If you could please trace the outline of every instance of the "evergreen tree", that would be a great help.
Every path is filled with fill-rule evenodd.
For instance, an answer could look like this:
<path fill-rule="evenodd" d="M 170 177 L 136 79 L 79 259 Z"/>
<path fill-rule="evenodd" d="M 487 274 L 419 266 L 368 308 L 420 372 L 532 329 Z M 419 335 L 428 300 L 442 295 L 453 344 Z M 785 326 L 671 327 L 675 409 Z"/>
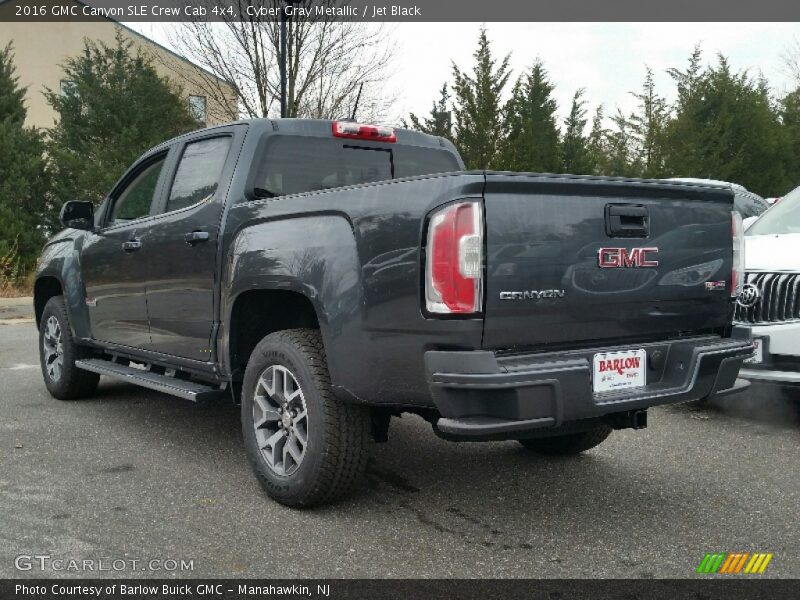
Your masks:
<path fill-rule="evenodd" d="M 672 78 L 676 85 L 678 94 L 678 107 L 684 106 L 695 96 L 702 73 L 702 51 L 699 44 L 694 47 L 692 54 L 689 58 L 687 69 L 684 71 L 674 68 L 667 69 L 667 72 Z"/>
<path fill-rule="evenodd" d="M 628 127 L 633 145 L 632 151 L 635 168 L 640 176 L 651 178 L 666 177 L 665 163 L 666 153 L 666 131 L 670 117 L 670 113 L 666 100 L 655 91 L 655 83 L 652 70 L 648 67 L 641 92 L 632 94 L 638 101 L 638 110 L 630 115 L 628 122 Z"/>
<path fill-rule="evenodd" d="M 509 55 L 498 63 L 492 56 L 490 44 L 485 29 L 481 27 L 477 49 L 474 55 L 476 62 L 472 75 L 462 71 L 453 63 L 454 118 L 453 131 L 456 144 L 467 167 L 471 169 L 497 168 L 500 143 L 503 137 L 505 120 L 505 111 L 501 98 L 510 75 L 509 68 Z"/>
<path fill-rule="evenodd" d="M 605 170 L 607 163 L 607 152 L 606 143 L 608 132 L 603 123 L 604 119 L 604 107 L 601 103 L 596 109 L 592 119 L 592 125 L 587 142 L 590 163 L 592 167 L 592 174 L 599 175 L 606 175 Z"/>
<path fill-rule="evenodd" d="M 787 174 L 792 185 L 800 185 L 800 87 L 786 96 L 781 102 L 781 117 L 786 137 L 790 146 L 790 159 L 787 168 Z"/>
<path fill-rule="evenodd" d="M 619 109 L 616 114 L 610 119 L 615 127 L 605 132 L 605 153 L 601 170 L 601 174 L 609 176 L 616 176 L 633 177 L 639 174 L 640 168 L 632 153 L 633 143 L 628 121 Z"/>
<path fill-rule="evenodd" d="M 569 115 L 564 121 L 564 132 L 561 144 L 561 167 L 564 172 L 576 174 L 591 174 L 593 167 L 589 145 L 589 141 L 585 134 L 587 122 L 584 97 L 585 90 L 581 88 L 576 91 L 573 98 Z"/>
<path fill-rule="evenodd" d="M 170 82 L 158 75 L 150 61 L 139 52 L 132 53 L 132 43 L 124 39 L 118 30 L 113 46 L 87 41 L 81 55 L 66 60 L 62 79 L 72 82 L 64 95 L 47 89 L 46 98 L 59 115 L 59 122 L 51 132 L 51 152 L 54 179 L 60 183 L 53 191 L 58 203 L 75 198 L 99 202 L 131 163 L 147 149 L 170 138 L 198 127 L 189 112 L 187 104 Z"/>
<path fill-rule="evenodd" d="M 26 89 L 18 87 L 18 79 L 13 61 L 13 49 L 10 42 L 5 48 L 0 48 L 0 122 L 9 122 L 22 125 L 26 116 L 26 110 L 24 106 L 24 98 Z"/>
<path fill-rule="evenodd" d="M 701 47 L 694 47 L 686 67 L 667 70 L 676 87 L 676 102 L 671 106 L 657 90 L 653 71 L 647 68 L 641 90 L 633 93 L 638 107 L 627 116 L 618 110 L 609 119 L 601 105 L 595 110 L 588 136 L 586 132 L 587 118 L 583 89 L 575 93 L 561 136 L 557 122 L 554 86 L 540 60 L 518 78 L 505 105 L 500 101 L 509 76 L 508 57 L 498 64 L 492 57 L 485 30 L 481 29 L 474 72 L 467 76 L 454 66 L 454 90 L 452 121 L 450 120 L 448 86 L 444 86 L 428 117 L 420 119 L 411 114 L 412 127 L 447 137 L 450 131 L 469 168 L 499 168 L 518 171 L 569 172 L 628 177 L 659 177 L 676 176 L 721 179 L 739 183 L 763 195 L 780 195 L 800 183 L 800 87 L 776 103 L 772 98 L 766 80 L 733 71 L 723 55 L 714 66 L 704 67 Z"/>
<path fill-rule="evenodd" d="M 413 112 L 408 116 L 411 122 L 410 127 L 418 131 L 453 140 L 452 123 L 452 114 L 449 108 L 449 94 L 446 82 L 440 90 L 440 96 L 439 100 L 434 102 L 429 116 L 420 120 Z M 408 124 L 404 123 L 407 128 Z"/>
<path fill-rule="evenodd" d="M 27 112 L 23 102 L 26 88 L 19 88 L 13 61 L 13 52 L 10 44 L 0 50 L 0 285 L 22 276 L 33 264 L 39 252 L 46 233 L 43 221 L 46 205 L 46 182 L 43 138 L 37 129 L 23 127 Z"/>
<path fill-rule="evenodd" d="M 668 170 L 677 176 L 688 176 L 719 179 L 739 183 L 761 195 L 779 195 L 791 186 L 787 172 L 788 163 L 791 159 L 790 141 L 785 127 L 781 125 L 778 108 L 772 104 L 766 82 L 762 79 L 754 80 L 745 73 L 734 73 L 725 57 L 720 55 L 717 64 L 693 75 L 691 87 L 685 85 L 686 78 L 676 79 L 679 86 L 679 97 L 675 117 L 668 126 L 669 154 L 666 161 Z M 692 71 L 694 63 L 694 54 L 689 66 Z"/>
<path fill-rule="evenodd" d="M 512 97 L 509 103 L 507 125 L 508 134 L 503 144 L 503 168 L 508 170 L 546 172 L 559 172 L 561 167 L 559 151 L 559 133 L 556 120 L 557 103 L 552 96 L 554 87 L 542 62 L 538 59 L 528 72 L 520 77 L 513 88 Z"/>

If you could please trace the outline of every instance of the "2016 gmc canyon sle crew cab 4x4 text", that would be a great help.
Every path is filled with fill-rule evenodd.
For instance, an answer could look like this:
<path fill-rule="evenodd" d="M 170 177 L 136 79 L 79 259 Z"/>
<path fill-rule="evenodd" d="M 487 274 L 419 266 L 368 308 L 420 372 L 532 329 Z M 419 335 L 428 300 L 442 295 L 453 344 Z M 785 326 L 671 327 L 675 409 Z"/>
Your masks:
<path fill-rule="evenodd" d="M 249 459 L 270 497 L 290 506 L 308 506 L 331 500 L 350 488 L 365 467 L 368 441 L 385 441 L 391 417 L 406 411 L 424 416 L 441 436 L 456 440 L 515 439 L 532 451 L 556 454 L 578 453 L 602 442 L 614 428 L 644 427 L 649 406 L 702 399 L 736 387 L 739 365 L 753 350 L 749 329 L 732 326 L 734 302 L 741 279 L 741 225 L 730 189 L 674 182 L 492 172 L 466 172 L 452 143 L 420 133 L 339 121 L 252 120 L 190 133 L 148 151 L 122 178 L 96 212 L 88 202 L 68 202 L 61 212 L 66 229 L 46 243 L 38 266 L 34 299 L 44 379 L 53 397 L 70 400 L 91 395 L 101 374 L 197 401 L 225 395 L 240 402 L 244 441 Z"/>

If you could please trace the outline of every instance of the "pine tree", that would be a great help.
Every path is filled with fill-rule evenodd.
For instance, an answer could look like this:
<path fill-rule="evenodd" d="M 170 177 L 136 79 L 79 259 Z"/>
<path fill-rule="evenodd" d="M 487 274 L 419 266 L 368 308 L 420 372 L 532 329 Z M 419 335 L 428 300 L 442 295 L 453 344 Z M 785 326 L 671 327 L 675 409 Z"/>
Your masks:
<path fill-rule="evenodd" d="M 585 134 L 587 122 L 584 97 L 585 90 L 581 88 L 576 91 L 573 98 L 569 115 L 564 121 L 564 132 L 561 144 L 561 167 L 564 172 L 576 174 L 589 174 L 594 170 L 589 149 L 589 141 Z"/>
<path fill-rule="evenodd" d="M 453 140 L 452 123 L 452 114 L 449 108 L 449 95 L 447 83 L 444 83 L 440 91 L 440 96 L 439 100 L 434 102 L 429 116 L 420 120 L 413 112 L 409 116 L 411 123 L 411 128 L 429 134 Z"/>
<path fill-rule="evenodd" d="M 606 151 L 604 164 L 602 168 L 602 174 L 609 176 L 633 177 L 639 174 L 640 168 L 632 154 L 632 139 L 628 121 L 618 108 L 617 113 L 610 119 L 615 127 L 605 132 L 605 147 Z"/>
<path fill-rule="evenodd" d="M 720 55 L 716 65 L 694 73 L 690 93 L 684 76 L 678 79 L 680 93 L 675 116 L 668 128 L 668 146 L 667 169 L 675 175 L 718 179 L 739 183 L 761 195 L 780 195 L 793 184 L 788 175 L 792 154 L 787 129 L 781 123 L 778 107 L 772 102 L 767 84 L 763 79 L 752 79 L 746 72 L 734 73 L 724 55 Z M 690 65 L 695 63 L 693 54 Z"/>
<path fill-rule="evenodd" d="M 4 48 L 0 49 L 0 122 L 7 122 L 22 125 L 25 119 L 26 111 L 23 103 L 26 89 L 18 87 L 18 79 L 13 61 L 13 49 L 10 43 Z"/>
<path fill-rule="evenodd" d="M 595 110 L 592 120 L 592 125 L 587 142 L 590 163 L 592 166 L 592 174 L 599 175 L 606 175 L 605 171 L 607 163 L 607 150 L 606 143 L 608 132 L 604 125 L 604 105 L 600 104 Z"/>
<path fill-rule="evenodd" d="M 132 43 L 124 39 L 118 30 L 114 46 L 87 41 L 81 55 L 66 60 L 62 79 L 72 82 L 64 95 L 48 89 L 46 98 L 59 115 L 59 122 L 51 132 L 51 151 L 54 179 L 60 183 L 53 193 L 60 202 L 76 198 L 99 202 L 108 193 L 115 182 L 143 151 L 168 139 L 197 127 L 184 100 L 168 80 L 159 76 L 150 61 L 139 52 L 132 53 Z"/>
<path fill-rule="evenodd" d="M 26 88 L 19 88 L 13 60 L 13 50 L 10 44 L 0 51 L 0 262 L 3 266 L 0 275 L 0 284 L 8 284 L 9 280 L 22 276 L 33 264 L 40 250 L 46 231 L 44 224 L 44 215 L 46 207 L 46 184 L 43 136 L 37 129 L 23 127 L 27 112 L 23 102 Z"/>
<path fill-rule="evenodd" d="M 505 169 L 523 171 L 550 172 L 559 172 L 561 165 L 559 151 L 559 134 L 556 118 L 557 103 L 552 95 L 555 87 L 550 81 L 547 71 L 541 61 L 537 59 L 529 71 L 521 76 L 515 84 L 508 110 L 508 135 L 503 146 L 503 165 Z"/>
<path fill-rule="evenodd" d="M 781 119 L 790 148 L 790 159 L 787 168 L 787 174 L 791 182 L 795 184 L 800 184 L 800 86 L 781 100 Z"/>
<path fill-rule="evenodd" d="M 628 127 L 633 145 L 632 152 L 637 174 L 643 177 L 653 178 L 666 177 L 665 161 L 666 157 L 666 131 L 670 117 L 670 113 L 666 100 L 655 91 L 655 83 L 652 71 L 648 66 L 641 93 L 631 93 L 638 101 L 638 110 L 630 115 L 628 122 Z"/>
<path fill-rule="evenodd" d="M 499 149 L 504 130 L 505 110 L 501 98 L 510 75 L 508 55 L 498 63 L 493 57 L 485 28 L 481 28 L 479 36 L 478 47 L 474 55 L 476 62 L 472 75 L 462 71 L 453 63 L 454 118 L 453 129 L 455 142 L 467 167 L 471 169 L 485 169 L 498 167 Z"/>
<path fill-rule="evenodd" d="M 684 106 L 695 96 L 702 72 L 702 50 L 699 44 L 694 48 L 692 53 L 689 58 L 687 69 L 684 71 L 674 68 L 667 69 L 667 73 L 671 76 L 677 87 L 678 97 L 677 105 L 679 109 Z"/>

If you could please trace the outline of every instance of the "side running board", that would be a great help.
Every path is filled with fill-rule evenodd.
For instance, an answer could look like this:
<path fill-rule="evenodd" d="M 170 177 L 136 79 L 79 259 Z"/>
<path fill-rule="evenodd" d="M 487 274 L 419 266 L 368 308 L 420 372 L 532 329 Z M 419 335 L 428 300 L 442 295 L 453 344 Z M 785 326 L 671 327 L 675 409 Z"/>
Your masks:
<path fill-rule="evenodd" d="M 122 365 L 108 360 L 96 359 L 84 359 L 76 361 L 75 365 L 81 369 L 93 372 L 150 389 L 197 402 L 217 399 L 231 396 L 229 391 L 212 385 L 189 381 L 166 375 Z"/>

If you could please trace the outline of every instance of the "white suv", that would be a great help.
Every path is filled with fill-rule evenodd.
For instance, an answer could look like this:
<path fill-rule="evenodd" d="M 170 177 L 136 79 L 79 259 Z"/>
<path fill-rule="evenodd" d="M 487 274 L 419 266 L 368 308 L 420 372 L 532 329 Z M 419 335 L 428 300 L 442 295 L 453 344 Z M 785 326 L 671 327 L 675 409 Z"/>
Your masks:
<path fill-rule="evenodd" d="M 800 384 L 800 186 L 767 211 L 747 230 L 745 258 L 746 275 L 743 289 L 736 306 L 736 321 L 751 326 L 756 347 L 754 356 L 746 361 L 739 376 L 752 381 Z"/>

